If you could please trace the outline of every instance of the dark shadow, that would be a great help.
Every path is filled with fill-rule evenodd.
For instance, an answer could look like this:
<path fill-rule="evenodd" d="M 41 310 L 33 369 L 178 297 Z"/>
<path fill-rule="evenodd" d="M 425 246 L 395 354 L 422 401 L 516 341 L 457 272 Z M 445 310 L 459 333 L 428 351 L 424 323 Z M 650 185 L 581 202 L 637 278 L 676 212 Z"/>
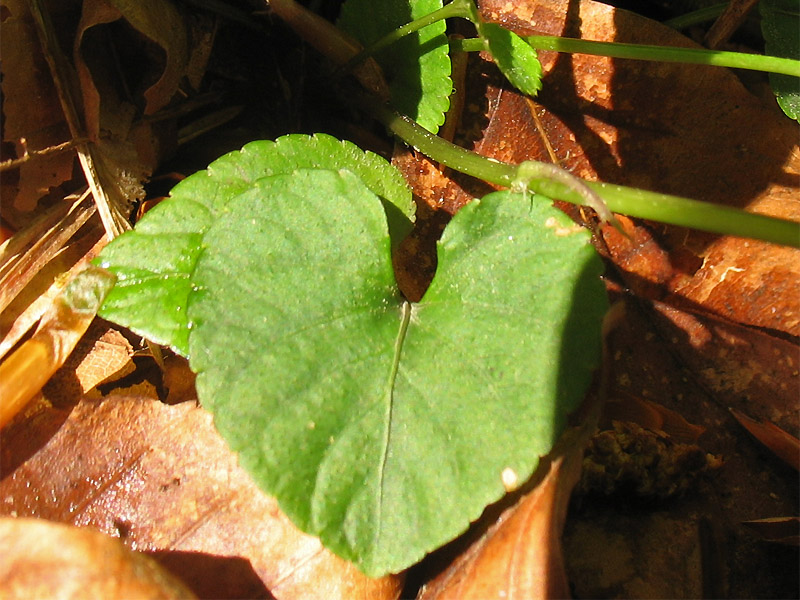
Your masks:
<path fill-rule="evenodd" d="M 249 560 L 238 556 L 221 556 L 195 552 L 169 551 L 146 552 L 163 567 L 177 577 L 201 599 L 217 600 L 234 599 L 273 600 L 274 596 L 268 590 L 261 579 L 255 572 Z"/>
<path fill-rule="evenodd" d="M 537 100 L 549 111 L 558 117 L 579 143 L 589 163 L 600 175 L 600 179 L 607 182 L 621 182 L 623 174 L 608 151 L 606 142 L 597 135 L 586 123 L 586 116 L 617 126 L 618 117 L 611 111 L 583 99 L 578 93 L 575 82 L 575 61 L 572 54 L 560 53 L 557 57 L 554 66 L 543 79 L 542 88 Z M 581 38 L 582 21 L 580 17 L 580 5 L 578 0 L 570 0 L 567 11 L 564 28 L 560 35 L 569 38 Z"/>

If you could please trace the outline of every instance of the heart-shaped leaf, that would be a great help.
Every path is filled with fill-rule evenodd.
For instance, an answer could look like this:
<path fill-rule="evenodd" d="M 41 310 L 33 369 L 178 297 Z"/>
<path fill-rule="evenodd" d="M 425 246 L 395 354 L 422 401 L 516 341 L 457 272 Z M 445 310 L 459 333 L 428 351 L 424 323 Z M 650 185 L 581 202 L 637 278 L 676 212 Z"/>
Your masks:
<path fill-rule="evenodd" d="M 410 191 L 400 173 L 377 155 L 363 151 L 353 144 L 322 134 L 313 136 L 287 135 L 276 141 L 256 141 L 215 161 L 207 170 L 185 180 L 172 190 L 171 197 L 181 201 L 162 203 L 137 224 L 136 231 L 121 238 L 105 250 L 103 257 L 120 276 L 112 296 L 104 303 L 103 314 L 109 319 L 122 323 L 156 343 L 168 345 L 188 357 L 188 322 L 185 309 L 193 284 L 189 276 L 202 249 L 203 233 L 225 212 L 228 201 L 250 187 L 259 178 L 280 173 L 287 173 L 299 168 L 346 168 L 354 173 L 383 201 L 393 242 L 402 239 L 410 229 L 415 208 Z M 138 310 L 143 304 L 151 307 L 146 311 Z"/>
<path fill-rule="evenodd" d="M 440 244 L 438 273 L 421 302 L 412 304 L 401 298 L 394 281 L 385 213 L 376 195 L 349 170 L 302 169 L 259 179 L 225 204 L 176 261 L 173 247 L 167 249 L 174 272 L 182 270 L 188 295 L 170 307 L 149 304 L 147 292 L 137 304 L 125 288 L 126 307 L 112 299 L 114 318 L 123 323 L 159 313 L 185 313 L 189 353 L 201 403 L 214 413 L 215 425 L 259 485 L 274 495 L 293 521 L 371 576 L 402 570 L 465 530 L 488 504 L 500 498 L 511 480 L 525 481 L 562 430 L 566 415 L 581 400 L 599 356 L 600 321 L 605 308 L 604 289 L 598 277 L 602 266 L 583 231 L 543 200 L 499 191 L 466 206 L 452 219 Z M 101 256 L 124 282 L 139 277 L 126 263 L 134 246 L 124 244 L 125 237 L 137 238 L 157 264 L 160 245 L 193 204 L 183 185 L 169 209 L 153 215 L 146 230 L 124 236 Z M 135 284 L 146 289 L 160 284 L 152 279 Z M 215 170 L 189 179 L 215 179 Z"/>
<path fill-rule="evenodd" d="M 438 21 L 404 38 L 378 53 L 375 57 L 387 76 L 393 103 L 399 110 L 433 133 L 442 125 L 448 108 L 451 89 L 449 47 L 445 32 L 445 21 Z M 383 0 L 379 3 L 372 0 L 345 0 L 337 25 L 368 47 L 386 34 L 416 19 L 424 16 L 442 7 L 442 0 Z"/>

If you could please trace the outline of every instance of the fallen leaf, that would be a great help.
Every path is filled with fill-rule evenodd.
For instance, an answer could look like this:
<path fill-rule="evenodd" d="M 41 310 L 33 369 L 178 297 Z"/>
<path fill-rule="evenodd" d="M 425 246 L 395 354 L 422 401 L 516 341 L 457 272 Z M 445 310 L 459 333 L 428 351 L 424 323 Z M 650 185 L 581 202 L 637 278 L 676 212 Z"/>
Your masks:
<path fill-rule="evenodd" d="M 89 266 L 75 275 L 55 300 L 43 318 L 36 332 L 18 347 L 0 366 L 0 428 L 4 427 L 41 389 L 48 380 L 64 363 L 93 320 L 101 303 L 115 283 L 114 275 L 97 267 Z"/>
<path fill-rule="evenodd" d="M 652 302 L 652 322 L 672 351 L 693 375 L 697 382 L 723 404 L 737 408 L 759 418 L 772 421 L 790 431 L 800 431 L 800 415 L 797 410 L 798 390 L 800 386 L 800 347 L 791 341 L 758 329 L 734 323 L 701 310 L 682 310 L 660 302 Z"/>
<path fill-rule="evenodd" d="M 730 411 L 740 424 L 762 443 L 766 446 L 777 456 L 787 464 L 796 470 L 800 470 L 800 440 L 772 423 L 761 423 L 734 409 Z"/>
<path fill-rule="evenodd" d="M 97 394 L 96 387 L 109 379 L 118 379 L 136 369 L 132 361 L 133 349 L 129 341 L 119 332 L 100 319 L 95 319 L 61 368 L 53 376 L 44 387 L 45 396 L 53 405 L 61 407 L 71 407 L 78 403 L 83 396 L 92 390 Z"/>
<path fill-rule="evenodd" d="M 748 92 L 730 70 L 698 65 L 684 65 L 540 52 L 546 80 L 535 103 L 485 75 L 482 88 L 474 89 L 476 111 L 467 121 L 481 133 L 474 150 L 497 159 L 518 163 L 525 159 L 554 160 L 580 177 L 633 186 L 739 207 L 800 222 L 800 156 L 796 124 Z M 603 228 L 604 245 L 631 288 L 647 295 L 703 308 L 738 322 L 800 335 L 800 277 L 795 266 L 800 262 L 800 251 L 765 243 L 636 222 L 627 239 L 609 225 Z M 672 29 L 629 12 L 587 0 L 578 3 L 562 0 L 507 2 L 500 0 L 481 1 L 482 14 L 522 34 L 549 34 L 605 41 L 687 46 L 694 44 Z M 568 209 L 575 218 L 581 218 L 576 209 Z"/>
<path fill-rule="evenodd" d="M 51 306 L 55 298 L 75 274 L 85 268 L 106 243 L 99 219 L 95 216 L 91 198 L 86 193 L 72 205 L 73 210 L 63 213 L 68 207 L 66 202 L 56 205 L 44 219 L 37 218 L 25 229 L 17 232 L 0 250 L 0 337 L 0 357 L 5 356 L 39 320 Z"/>
<path fill-rule="evenodd" d="M 2 82 L 3 140 L 15 144 L 17 158 L 24 155 L 23 137 L 29 150 L 41 150 L 69 141 L 70 135 L 32 20 L 27 2 L 20 0 L 3 0 L 2 35 L 0 39 L 0 52 L 2 56 Z M 75 160 L 74 152 L 67 151 L 31 160 L 20 165 L 17 184 L 6 187 L 7 178 L 3 176 L 4 219 L 11 219 L 16 228 L 25 223 L 21 217 L 15 218 L 11 209 L 24 213 L 32 210 L 40 198 L 47 194 L 50 189 L 71 179 Z M 52 6 L 58 14 L 68 14 L 76 2 L 51 2 Z"/>
<path fill-rule="evenodd" d="M 800 545 L 800 517 L 774 517 L 748 521 L 742 523 L 764 539 L 772 542 L 795 546 Z"/>
<path fill-rule="evenodd" d="M 769 347 L 781 349 L 785 340 L 705 314 L 691 313 L 684 318 L 664 318 L 658 303 L 625 296 L 625 316 L 609 338 L 610 384 L 608 394 L 611 398 L 628 395 L 662 405 L 705 430 L 697 443 L 705 452 L 723 459 L 722 466 L 699 478 L 687 495 L 667 503 L 633 501 L 629 496 L 616 497 L 612 502 L 575 501 L 565 528 L 564 548 L 570 580 L 577 597 L 695 597 L 724 588 L 723 598 L 779 595 L 781 589 L 793 589 L 796 570 L 791 555 L 779 557 L 764 552 L 764 546 L 738 523 L 765 515 L 790 515 L 796 513 L 796 481 L 780 461 L 765 461 L 764 452 L 732 418 L 728 408 L 732 404 L 741 410 L 754 409 L 759 416 L 782 414 L 768 402 L 767 380 L 754 378 L 762 392 L 713 390 L 703 379 L 693 362 L 738 355 L 735 349 L 754 331 L 756 344 L 767 351 L 762 356 L 776 356 Z M 707 555 L 698 533 L 705 518 L 718 530 L 718 547 Z M 781 405 L 780 379 L 771 380 L 777 408 Z M 749 352 L 756 361 L 761 352 L 742 346 L 742 356 Z M 700 357 L 688 341 L 693 340 L 706 356 Z M 703 588 L 707 575 L 715 586 Z M 796 419 L 796 410 L 781 419 Z M 761 405 L 749 398 L 767 400 Z"/>
<path fill-rule="evenodd" d="M 127 130 L 136 108 L 132 103 L 142 97 L 144 101 L 143 114 L 151 114 L 168 104 L 176 92 L 187 67 L 189 56 L 187 26 L 174 4 L 168 1 L 127 3 L 110 0 L 84 0 L 81 19 L 75 40 L 75 63 L 81 83 L 88 132 L 91 139 L 98 140 L 101 127 L 126 138 Z M 109 51 L 108 44 L 115 41 L 94 29 L 112 23 L 116 24 L 106 30 L 116 32 L 117 52 L 124 50 L 124 58 L 137 60 L 126 72 L 117 72 L 121 63 L 113 63 L 114 51 Z M 161 49 L 162 55 L 155 54 L 145 41 L 132 35 L 128 27 L 132 28 Z M 114 85 L 120 76 L 137 84 L 126 91 L 130 84 Z M 120 40 L 128 40 L 128 45 L 120 44 Z"/>
<path fill-rule="evenodd" d="M 613 421 L 631 422 L 649 430 L 663 432 L 676 442 L 681 443 L 695 443 L 705 430 L 704 428 L 690 423 L 679 413 L 660 404 L 616 389 L 613 397 L 607 399 L 603 409 L 603 420 L 600 424 L 601 429 L 610 428 Z"/>
<path fill-rule="evenodd" d="M 0 582 L 3 598 L 9 600 L 37 598 L 46 598 L 62 600 L 85 598 L 167 599 L 182 599 L 195 597 L 181 582 L 150 558 L 130 550 L 117 540 L 90 529 L 73 527 L 38 519 L 16 518 L 0 518 L 0 553 L 4 556 L 0 568 Z"/>
<path fill-rule="evenodd" d="M 427 584 L 418 596 L 418 600 L 482 600 L 488 598 L 564 598 L 570 596 L 569 584 L 564 567 L 561 545 L 561 535 L 571 491 L 580 474 L 581 445 L 575 445 L 564 454 L 545 462 L 534 477 L 540 477 L 534 488 L 500 516 L 494 525 L 451 564 L 443 573 Z"/>
<path fill-rule="evenodd" d="M 275 500 L 262 493 L 236 464 L 236 459 L 214 429 L 209 414 L 191 403 L 168 406 L 149 399 L 114 397 L 99 401 L 85 399 L 76 406 L 60 430 L 43 448 L 0 482 L 1 514 L 36 517 L 91 527 L 123 540 L 129 548 L 151 553 L 173 570 L 201 597 L 233 597 L 266 589 L 277 598 L 348 598 L 360 595 L 371 598 L 397 598 L 403 578 L 392 576 L 373 581 L 323 548 L 318 540 L 298 531 L 281 512 Z M 239 560 L 249 564 L 245 578 Z"/>

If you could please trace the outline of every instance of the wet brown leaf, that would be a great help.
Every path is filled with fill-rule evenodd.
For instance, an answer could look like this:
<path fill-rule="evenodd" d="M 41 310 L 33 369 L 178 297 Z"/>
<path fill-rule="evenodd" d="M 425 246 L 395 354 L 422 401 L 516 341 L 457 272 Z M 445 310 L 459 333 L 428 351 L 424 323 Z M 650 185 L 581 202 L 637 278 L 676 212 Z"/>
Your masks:
<path fill-rule="evenodd" d="M 133 552 L 118 541 L 93 530 L 67 526 L 37 519 L 13 518 L 0 518 L 0 553 L 4 556 L 0 566 L 0 586 L 3 598 L 9 600 L 39 598 L 58 600 L 89 598 L 164 599 L 182 599 L 195 597 L 183 584 L 149 557 Z"/>
<path fill-rule="evenodd" d="M 171 407 L 149 399 L 116 397 L 100 401 L 84 400 L 76 406 L 60 430 L 47 444 L 0 483 L 1 513 L 32 516 L 94 528 L 122 540 L 132 549 L 152 553 L 202 597 L 266 597 L 267 591 L 278 598 L 396 598 L 402 581 L 395 576 L 373 581 L 357 571 L 354 566 L 324 550 L 318 540 L 297 530 L 280 511 L 275 500 L 262 493 L 236 463 L 236 459 L 213 428 L 210 415 L 190 402 Z"/>

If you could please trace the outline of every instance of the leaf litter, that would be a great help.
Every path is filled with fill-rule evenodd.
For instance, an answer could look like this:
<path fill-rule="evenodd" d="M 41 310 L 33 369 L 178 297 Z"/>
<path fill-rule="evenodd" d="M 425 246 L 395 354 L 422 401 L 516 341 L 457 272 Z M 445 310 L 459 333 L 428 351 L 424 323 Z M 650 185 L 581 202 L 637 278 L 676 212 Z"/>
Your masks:
<path fill-rule="evenodd" d="M 716 375 L 720 368 L 713 362 L 703 370 L 714 376 L 704 382 L 696 383 L 697 369 L 693 368 L 691 357 L 699 355 L 711 359 L 728 337 L 703 333 L 721 327 L 730 327 L 730 320 L 746 324 L 735 333 L 745 341 L 753 335 L 764 342 L 765 358 L 773 351 L 777 357 L 788 357 L 783 365 L 799 364 L 793 355 L 795 337 L 772 333 L 792 331 L 793 320 L 770 316 L 770 298 L 786 304 L 781 317 L 792 314 L 792 308 L 793 279 L 786 276 L 786 265 L 795 259 L 795 254 L 773 253 L 774 247 L 756 249 L 762 259 L 754 260 L 741 240 L 721 240 L 724 244 L 716 255 L 706 249 L 720 249 L 704 235 L 682 231 L 664 231 L 657 226 L 631 222 L 635 232 L 646 244 L 626 247 L 622 239 L 610 240 L 613 261 L 623 264 L 626 256 L 628 261 L 637 261 L 637 253 L 644 256 L 637 268 L 623 268 L 622 273 L 633 273 L 626 278 L 627 286 L 647 298 L 664 301 L 677 306 L 670 309 L 673 323 L 677 321 L 682 326 L 670 325 L 670 321 L 659 321 L 659 327 L 653 328 L 654 317 L 632 319 L 623 328 L 630 336 L 630 340 L 617 346 L 612 352 L 617 370 L 613 379 L 621 394 L 625 393 L 673 407 L 689 420 L 704 424 L 712 439 L 705 433 L 698 439 L 701 446 L 715 452 L 723 449 L 727 463 L 720 476 L 727 481 L 714 481 L 717 490 L 752 488 L 750 474 L 761 473 L 761 480 L 766 482 L 760 495 L 752 497 L 734 495 L 725 504 L 730 514 L 721 518 L 707 505 L 696 506 L 691 495 L 683 501 L 692 509 L 679 515 L 678 520 L 658 508 L 652 516 L 633 509 L 625 522 L 611 519 L 602 513 L 595 513 L 593 517 L 575 520 L 567 529 L 567 559 L 579 568 L 570 570 L 570 576 L 578 579 L 573 590 L 581 594 L 598 595 L 604 590 L 607 596 L 617 583 L 605 588 L 597 586 L 603 575 L 586 562 L 586 555 L 581 555 L 574 542 L 590 530 L 599 536 L 585 536 L 610 549 L 610 556 L 623 558 L 630 562 L 616 563 L 619 573 L 627 574 L 628 580 L 637 574 L 651 576 L 656 583 L 650 588 L 636 587 L 629 588 L 629 594 L 651 591 L 660 595 L 695 595 L 700 588 L 696 577 L 699 569 L 707 569 L 715 563 L 713 559 L 696 555 L 696 531 L 684 526 L 684 522 L 693 523 L 692 510 L 713 515 L 718 535 L 720 520 L 728 537 L 733 539 L 733 547 L 716 546 L 717 550 L 732 552 L 747 566 L 746 572 L 767 574 L 748 582 L 729 572 L 727 593 L 751 595 L 779 588 L 779 583 L 770 579 L 769 573 L 781 572 L 792 573 L 792 568 L 783 569 L 779 566 L 787 562 L 786 556 L 771 554 L 773 563 L 764 563 L 764 555 L 754 550 L 737 525 L 738 520 L 752 519 L 770 511 L 792 510 L 793 505 L 782 500 L 794 497 L 790 484 L 788 490 L 780 481 L 785 474 L 779 470 L 776 474 L 768 456 L 752 452 L 740 436 L 731 434 L 732 428 L 738 426 L 722 410 L 712 409 L 708 415 L 703 413 L 713 406 L 725 405 L 731 397 L 743 398 L 741 390 L 746 390 L 744 398 L 752 398 L 749 388 L 741 388 L 741 371 L 735 366 L 729 366 L 731 377 Z M 568 107 L 551 98 L 550 102 L 557 108 L 555 115 L 545 110 L 546 98 L 540 98 L 541 104 L 531 105 L 508 90 L 496 89 L 476 104 L 487 103 L 491 109 L 489 122 L 502 115 L 501 104 L 510 102 L 520 108 L 515 114 L 524 116 L 532 135 L 519 135 L 511 144 L 501 135 L 484 144 L 487 153 L 495 152 L 501 154 L 522 150 L 521 156 L 528 158 L 534 155 L 526 146 L 528 140 L 542 140 L 541 125 L 556 123 L 556 128 L 548 130 L 543 145 L 562 150 L 556 157 L 580 172 L 588 167 L 584 155 L 589 154 L 588 169 L 605 164 L 599 175 L 608 180 L 616 180 L 608 175 L 623 174 L 630 166 L 634 184 L 647 186 L 675 185 L 686 187 L 685 195 L 696 195 L 698 189 L 707 197 L 731 199 L 736 202 L 759 200 L 757 207 L 767 212 L 796 218 L 796 207 L 797 167 L 792 167 L 791 156 L 799 156 L 791 138 L 796 131 L 779 124 L 780 120 L 766 115 L 770 112 L 758 107 L 750 97 L 737 92 L 737 99 L 744 104 L 737 126 L 744 123 L 745 131 L 738 145 L 718 133 L 711 144 L 716 154 L 730 152 L 753 140 L 758 144 L 757 151 L 744 154 L 751 160 L 762 161 L 748 170 L 740 168 L 742 156 L 737 153 L 720 163 L 737 166 L 723 171 L 716 177 L 697 174 L 698 168 L 680 183 L 680 169 L 671 166 L 658 171 L 658 177 L 653 177 L 652 164 L 663 165 L 669 161 L 653 160 L 653 156 L 664 158 L 685 156 L 693 158 L 710 154 L 706 152 L 664 150 L 656 153 L 640 152 L 640 156 L 647 157 L 648 164 L 638 168 L 634 153 L 626 152 L 624 169 L 612 162 L 596 162 L 597 156 L 602 157 L 608 135 L 600 127 L 604 111 L 590 112 L 584 125 L 569 117 Z M 775 409 L 770 399 L 770 389 L 789 391 L 796 388 L 796 368 L 777 378 L 760 366 L 750 381 L 761 387 L 765 403 L 756 416 L 766 419 L 787 419 L 785 409 Z M 610 89 L 585 76 L 587 72 L 611 72 L 612 61 L 597 59 L 594 67 L 576 70 L 575 82 L 579 90 L 586 80 L 595 93 L 587 98 L 582 91 L 577 97 L 556 91 L 551 95 L 573 98 L 582 112 L 600 104 L 604 95 L 613 99 L 625 89 L 612 89 L 613 95 L 602 92 Z M 631 558 L 640 555 L 650 560 L 664 552 L 663 541 L 659 541 L 658 535 L 672 540 L 679 551 L 693 558 L 682 567 L 662 570 L 647 569 Z M 619 32 L 638 31 L 650 42 L 655 34 L 650 23 L 637 22 L 635 28 L 623 24 L 628 15 L 620 10 L 613 13 L 589 3 L 582 3 L 581 16 L 585 27 L 591 26 L 597 18 L 597 13 L 613 14 Z M 764 264 L 769 264 L 778 279 L 771 278 L 772 272 L 765 275 L 754 274 L 753 296 L 762 303 L 754 306 L 728 300 L 735 299 L 739 274 Z M 498 19 L 519 24 L 524 31 L 537 9 L 527 3 L 521 3 L 514 14 L 496 12 Z M 627 557 L 614 551 L 623 541 L 613 533 L 628 530 L 645 531 L 639 538 L 645 545 L 631 550 Z M 546 26 L 549 21 L 555 23 L 558 30 L 564 20 L 556 13 L 548 13 L 545 7 L 545 15 L 534 19 L 538 26 Z M 663 350 L 672 347 L 681 349 L 706 350 L 677 361 L 672 353 Z M 726 81 L 713 80 L 706 86 L 722 97 L 719 90 L 737 86 L 730 78 Z M 600 19 L 593 33 L 585 36 L 601 40 L 603 31 L 613 31 L 607 20 Z M 645 125 L 651 127 L 673 122 L 674 113 L 665 118 L 656 112 Z M 643 102 L 629 107 L 615 103 L 609 109 L 632 113 L 643 108 Z M 710 257 L 707 277 L 691 279 L 704 264 L 707 250 Z M 713 111 L 702 101 L 695 123 L 702 122 L 706 114 L 726 111 Z M 752 341 L 733 345 L 746 353 Z M 737 133 L 736 127 L 720 127 L 720 131 Z M 699 315 L 704 321 L 701 327 L 692 324 Z M 548 67 L 548 53 L 542 53 L 547 75 Z M 494 123 L 496 131 L 502 131 L 503 120 Z M 679 587 L 682 579 L 697 587 Z M 779 143 L 770 144 L 758 140 L 770 140 L 772 135 Z M 491 12 L 491 3 L 484 3 L 484 11 Z M 642 308 L 638 306 L 627 314 L 635 315 Z M 572 61 L 579 65 L 584 58 L 573 57 Z M 749 324 L 755 324 L 765 329 L 755 331 Z M 721 311 L 725 319 L 709 313 Z M 630 142 L 634 137 L 635 131 L 623 141 Z M 599 131 L 600 135 L 587 135 L 587 131 Z M 746 412 L 752 410 L 749 402 L 744 404 Z M 548 89 L 548 80 L 544 80 L 544 94 Z M 536 151 L 547 155 L 547 147 Z M 683 322 L 677 317 L 681 312 L 684 308 Z M 612 236 L 614 231 L 606 231 L 604 237 Z M 693 139 L 685 133 L 679 139 Z M 692 385 L 686 385 L 687 372 Z M 692 340 L 691 344 L 682 343 L 682 339 Z M 593 575 L 599 579 L 594 583 L 590 582 Z M 778 344 L 775 350 L 770 349 L 770 344 Z M 608 153 L 614 158 L 613 146 Z M 740 475 L 739 479 L 731 478 L 732 474 Z M 615 244 L 623 248 L 615 252 Z M 753 564 L 764 566 L 754 570 Z M 742 149 L 752 150 L 749 144 Z M 688 283 L 700 281 L 692 287 Z M 745 174 L 753 175 L 751 181 Z M 765 133 L 758 125 L 764 125 Z M 592 176 L 587 170 L 584 175 Z M 562 140 L 566 146 L 559 146 Z"/>

